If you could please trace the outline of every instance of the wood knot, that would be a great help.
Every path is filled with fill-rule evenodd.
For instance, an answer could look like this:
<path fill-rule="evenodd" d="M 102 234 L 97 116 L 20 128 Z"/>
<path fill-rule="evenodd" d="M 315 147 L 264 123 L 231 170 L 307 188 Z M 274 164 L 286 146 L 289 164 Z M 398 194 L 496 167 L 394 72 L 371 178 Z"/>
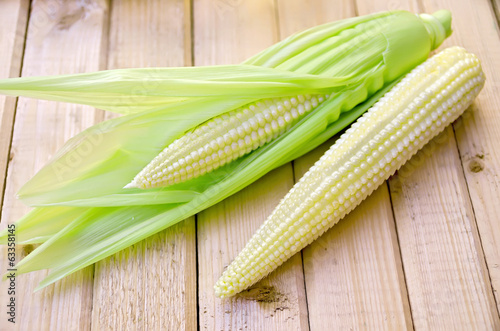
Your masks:
<path fill-rule="evenodd" d="M 277 290 L 274 286 L 262 285 L 250 288 L 240 293 L 239 296 L 243 298 L 248 300 L 252 300 L 258 302 L 268 303 L 279 302 L 283 300 L 284 295 Z"/>
<path fill-rule="evenodd" d="M 81 6 L 81 7 L 76 8 L 68 13 L 67 13 L 60 18 L 58 24 L 58 28 L 61 30 L 67 30 L 71 28 L 74 24 L 85 17 L 86 11 L 85 7 Z"/>
<path fill-rule="evenodd" d="M 484 165 L 479 160 L 475 159 L 474 159 L 469 162 L 468 167 L 471 172 L 476 173 L 480 172 L 484 169 Z"/>

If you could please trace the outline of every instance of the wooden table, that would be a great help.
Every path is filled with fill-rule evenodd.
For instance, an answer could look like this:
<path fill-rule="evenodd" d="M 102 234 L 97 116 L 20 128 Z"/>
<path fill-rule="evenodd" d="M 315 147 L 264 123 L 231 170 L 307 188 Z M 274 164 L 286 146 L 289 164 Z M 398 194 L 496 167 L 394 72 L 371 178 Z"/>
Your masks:
<path fill-rule="evenodd" d="M 224 267 L 229 263 L 292 185 L 329 146 L 331 141 L 309 154 L 272 172 L 251 186 L 196 216 L 70 276 L 43 290 L 33 293 L 35 286 L 48 272 L 42 271 L 20 276 L 17 280 L 17 317 L 15 326 L 6 321 L 7 282 L 0 285 L 0 330 L 308 330 L 405 330 L 499 330 L 500 249 L 500 154 L 497 149 L 500 138 L 500 97 L 499 93 L 500 45 L 498 26 L 500 0 L 313 0 L 241 0 L 55 1 L 1 0 L 0 5 L 0 78 L 10 77 L 88 72 L 109 68 L 204 65 L 237 63 L 294 32 L 320 23 L 382 10 L 406 9 L 416 12 L 431 12 L 443 8 L 452 9 L 454 34 L 443 46 L 460 45 L 477 54 L 482 61 L 488 81 L 480 96 L 466 114 L 432 142 L 349 216 L 241 297 L 223 301 L 214 297 L 213 285 Z M 0 96 L 0 190 L 3 194 L 1 227 L 25 214 L 28 208 L 15 199 L 15 192 L 74 134 L 111 116 L 85 106 Z M 18 249 L 19 257 L 28 254 L 34 247 L 27 245 Z M 2 274 L 7 269 L 3 253 Z"/>

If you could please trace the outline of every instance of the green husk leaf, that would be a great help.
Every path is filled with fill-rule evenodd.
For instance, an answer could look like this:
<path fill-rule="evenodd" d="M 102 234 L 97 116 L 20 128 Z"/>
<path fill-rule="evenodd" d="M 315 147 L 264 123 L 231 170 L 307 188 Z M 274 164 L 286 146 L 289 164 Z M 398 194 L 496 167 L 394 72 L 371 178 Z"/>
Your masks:
<path fill-rule="evenodd" d="M 72 221 L 90 208 L 54 207 L 40 207 L 33 210 L 16 222 L 16 231 L 22 235 L 16 237 L 16 241 L 21 244 L 36 243 L 43 243 L 49 239 Z M 318 146 L 351 123 L 369 108 L 379 97 L 387 92 L 397 82 L 395 81 L 384 88 L 371 98 L 351 111 L 340 115 L 339 119 L 326 127 L 323 132 L 310 141 L 303 148 L 306 150 L 297 151 L 289 156 L 290 159 L 294 159 L 308 152 Z M 3 229 L 0 233 L 0 244 L 7 244 L 7 229 Z M 126 248 L 127 242 L 123 242 L 123 248 Z M 188 212 L 184 218 L 191 216 Z M 146 205 L 141 208 L 148 208 Z"/>
<path fill-rule="evenodd" d="M 305 77 L 299 73 L 308 73 L 308 70 L 290 70 L 290 60 L 295 57 L 295 61 L 319 62 L 300 56 L 302 52 L 327 39 L 337 35 L 346 29 L 351 29 L 363 23 L 381 19 L 380 25 L 386 23 L 382 20 L 390 15 L 412 15 L 401 11 L 392 13 L 387 12 L 347 19 L 318 26 L 292 36 L 272 46 L 246 61 L 241 65 L 226 65 L 199 67 L 169 68 L 143 68 L 108 70 L 92 73 L 43 77 L 25 77 L 0 80 L 0 93 L 15 96 L 22 96 L 50 100 L 83 104 L 122 114 L 131 114 L 161 108 L 170 103 L 179 103 L 190 99 L 203 97 L 256 96 L 260 99 L 267 96 L 273 97 L 282 93 L 286 95 L 307 92 L 302 84 L 294 85 L 296 79 L 302 82 L 307 78 L 312 85 L 307 88 L 319 89 L 317 76 Z M 348 84 L 359 77 L 352 73 L 344 78 L 340 75 L 322 77 L 322 83 L 335 86 Z M 326 46 L 331 47 L 342 42 L 342 38 L 338 38 Z M 274 70 L 285 60 L 289 62 L 280 70 Z"/>
<path fill-rule="evenodd" d="M 38 97 L 63 98 L 80 103 L 97 102 L 102 108 L 129 114 L 97 125 L 71 139 L 53 159 L 19 191 L 19 196 L 27 203 L 40 206 L 63 205 L 92 207 L 83 209 L 68 219 L 70 223 L 58 222 L 59 231 L 44 221 L 37 223 L 45 229 L 44 243 L 18 264 L 18 273 L 47 268 L 52 269 L 50 274 L 40 285 L 45 286 L 85 266 L 89 265 L 196 213 L 239 191 L 271 170 L 311 150 L 353 121 L 379 98 L 381 89 L 389 89 L 389 84 L 426 59 L 431 49 L 440 43 L 438 38 L 429 36 L 427 24 L 437 24 L 432 17 L 425 22 L 410 13 L 400 11 L 372 15 L 325 25 L 291 37 L 273 46 L 236 68 L 241 75 L 221 70 L 221 77 L 196 78 L 195 71 L 185 70 L 183 74 L 191 75 L 189 83 L 183 84 L 182 73 L 177 77 L 172 71 L 154 81 L 160 85 L 148 86 L 146 94 L 134 92 L 141 77 L 136 77 L 115 88 L 105 88 L 105 76 L 93 76 L 101 84 L 102 93 L 89 82 L 82 88 L 74 78 L 64 91 L 64 79 L 56 83 L 27 81 L 22 90 L 9 90 L 24 93 L 34 90 Z M 143 190 L 122 189 L 126 184 L 168 144 L 206 120 L 267 96 L 277 97 L 301 93 L 330 93 L 331 97 L 276 140 L 210 173 L 183 183 L 159 189 Z M 111 106 L 110 97 L 121 94 L 134 100 L 134 110 L 124 110 L 125 104 Z M 258 86 L 257 79 L 266 80 L 266 91 Z M 7 81 L 1 81 L 0 92 L 10 85 Z M 271 67 L 267 71 L 258 69 L 253 75 L 250 68 Z M 35 214 L 23 222 L 34 224 Z M 175 93 L 162 91 L 170 87 L 177 88 Z M 129 206 L 133 201 L 146 205 Z M 222 85 L 228 92 L 219 92 Z"/>
<path fill-rule="evenodd" d="M 294 156 L 293 151 L 297 146 L 295 135 L 308 135 L 317 137 L 311 140 L 312 144 L 306 145 L 306 152 L 314 148 L 342 129 L 357 118 L 364 112 L 395 84 L 395 82 L 386 87 L 371 98 L 350 112 L 342 114 L 338 120 L 325 127 L 325 119 L 326 111 L 322 114 L 318 114 L 299 130 L 287 135 L 288 148 L 283 151 L 278 143 L 266 146 L 265 150 L 252 160 L 247 159 L 238 163 L 234 170 L 216 184 L 210 186 L 201 194 L 189 202 L 182 204 L 176 204 L 130 207 L 110 208 L 90 208 L 83 211 L 80 216 L 56 233 L 46 242 L 19 263 L 16 267 L 19 274 L 47 268 L 51 269 L 50 274 L 39 284 L 39 288 L 43 288 L 75 271 L 96 262 L 178 222 L 222 200 L 240 190 L 266 173 L 269 166 L 274 168 L 291 160 L 291 157 L 271 160 L 270 155 L 281 153 L 283 157 L 288 154 Z M 252 161 L 263 165 L 259 167 L 251 167 Z"/>
<path fill-rule="evenodd" d="M 43 77 L 23 77 L 0 80 L 0 93 L 10 95 L 84 104 L 122 114 L 128 114 L 161 108 L 169 104 L 176 104 L 194 98 L 226 98 L 246 96 L 262 98 L 319 91 L 349 84 L 358 80 L 355 75 L 331 77 L 325 76 L 320 77 L 276 69 L 250 65 L 223 65 L 218 66 L 163 68 L 118 69 L 89 73 Z"/>
<path fill-rule="evenodd" d="M 248 88 L 238 97 L 199 97 L 176 103 L 171 103 L 159 109 L 145 111 L 104 122 L 90 128 L 70 140 L 48 165 L 40 171 L 17 193 L 25 203 L 34 206 L 65 205 L 82 206 L 112 206 L 185 202 L 190 195 L 200 194 L 217 176 L 202 177 L 183 185 L 177 185 L 165 188 L 146 190 L 131 190 L 122 188 L 168 144 L 204 121 L 248 103 L 262 98 L 262 91 L 244 84 Z M 302 91 L 317 93 L 326 90 L 334 95 L 323 105 L 330 113 L 328 125 L 338 119 L 340 112 L 348 111 L 374 93 L 384 85 L 424 60 L 430 51 L 430 41 L 424 26 L 414 14 L 399 12 L 389 19 L 382 15 L 380 20 L 359 27 L 355 25 L 352 30 L 326 40 L 316 46 L 331 48 L 333 44 L 344 41 L 338 54 L 330 54 L 328 50 L 315 58 L 311 58 L 318 50 L 309 39 L 310 35 L 300 39 L 307 48 L 301 54 L 279 64 L 281 69 L 276 71 L 290 70 L 314 72 L 326 72 L 330 75 L 335 71 L 341 76 L 326 76 L 326 74 L 290 73 L 294 78 L 295 93 Z M 410 43 L 386 27 L 390 23 L 399 25 L 401 30 L 408 29 L 415 33 Z M 265 52 L 278 52 L 279 58 L 285 58 L 281 53 L 290 54 L 289 47 L 297 38 L 291 38 Z M 356 90 L 360 85 L 359 95 L 341 103 L 335 101 L 338 95 Z M 279 87 L 267 87 L 268 91 L 275 96 L 283 96 L 284 91 Z M 356 71 L 357 83 L 345 84 L 352 73 Z M 163 92 L 152 87 L 151 95 Z M 307 144 L 307 139 L 298 137 L 302 144 Z M 259 58 L 249 62 L 261 64 Z M 345 52 L 349 52 L 349 57 L 343 56 Z M 324 39 L 329 35 L 322 32 Z M 184 195 L 176 193 L 185 191 Z M 92 86 L 87 82 L 85 86 Z M 97 73 L 95 77 L 99 81 Z"/>
<path fill-rule="evenodd" d="M 51 237 L 58 232 L 72 221 L 81 215 L 87 208 L 63 207 L 46 207 L 42 208 L 35 208 L 15 222 L 15 240 L 16 244 L 33 244 L 42 243 L 46 241 Z M 0 231 L 0 244 L 7 244 L 9 230 L 6 228 Z"/>

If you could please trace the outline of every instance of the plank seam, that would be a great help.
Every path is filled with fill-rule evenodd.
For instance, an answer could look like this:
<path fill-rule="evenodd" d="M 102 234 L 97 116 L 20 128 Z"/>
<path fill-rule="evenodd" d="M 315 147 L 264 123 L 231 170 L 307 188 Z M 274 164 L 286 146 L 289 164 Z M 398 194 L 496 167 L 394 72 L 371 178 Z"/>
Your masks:
<path fill-rule="evenodd" d="M 500 19 L 499 12 L 500 8 L 498 8 L 498 7 L 495 0 L 490 0 L 491 5 L 492 9 L 492 11 L 496 20 L 497 24 L 497 30 L 498 32 L 498 27 L 500 24 Z"/>
<path fill-rule="evenodd" d="M 196 327 L 197 331 L 200 331 L 200 326 L 201 322 L 200 318 L 199 291 L 199 267 L 198 246 L 198 214 L 194 215 L 195 231 L 195 249 L 196 271 L 196 321 L 197 325 Z"/>
<path fill-rule="evenodd" d="M 193 8 L 194 8 L 193 0 L 185 0 L 185 29 L 188 31 L 185 31 L 186 36 L 189 36 L 189 44 L 185 40 L 184 51 L 184 55 L 185 61 L 184 66 L 193 66 L 195 62 L 194 61 L 194 12 Z"/>
<path fill-rule="evenodd" d="M 402 256 L 401 246 L 399 236 L 398 225 L 397 227 L 396 217 L 393 204 L 391 191 L 390 187 L 389 180 L 386 180 L 386 183 L 389 195 L 389 200 L 391 208 L 392 218 L 394 225 L 395 232 L 398 250 L 399 252 L 399 257 L 401 264 L 404 280 L 403 284 L 406 290 L 407 301 L 410 309 L 410 318 L 413 330 L 415 330 L 415 326 L 413 316 L 413 312 L 407 282 L 407 280 L 404 263 Z"/>
<path fill-rule="evenodd" d="M 91 302 L 90 312 L 89 319 L 89 330 L 92 330 L 92 326 L 94 310 L 93 300 L 94 294 L 94 290 L 96 285 L 95 282 L 95 267 L 96 263 L 95 263 L 93 264 L 92 265 L 92 271 L 91 275 L 92 279 L 92 288 L 90 292 L 91 296 L 90 302 Z"/>
<path fill-rule="evenodd" d="M 105 51 L 100 60 L 99 66 L 99 70 L 104 70 L 109 68 L 109 51 L 110 37 L 112 20 L 113 6 L 114 0 L 108 0 L 108 10 L 106 20 L 104 24 L 102 33 L 103 37 L 103 41 L 101 43 L 101 52 Z"/>
<path fill-rule="evenodd" d="M 9 160 L 6 165 L 3 177 L 5 181 L 3 187 L 0 198 L 0 217 L 2 214 L 5 198 L 5 194 L 7 186 L 7 181 L 8 171 L 10 167 L 11 162 L 10 157 L 12 150 L 12 146 L 16 119 L 18 102 L 19 98 L 16 96 L 13 109 L 12 123 L 11 125 L 12 129 L 10 133 L 9 141 L 9 145 L 7 151 L 7 156 Z M 21 59 L 19 67 L 18 76 L 20 77 L 22 73 L 24 64 L 25 51 L 27 42 L 28 29 L 31 17 L 32 5 L 32 1 L 29 1 L 27 13 L 27 17 L 24 32 L 24 37 L 21 55 Z"/>
<path fill-rule="evenodd" d="M 307 294 L 307 290 L 305 272 L 304 262 L 303 249 L 300 252 L 301 263 L 301 267 L 303 275 L 303 281 L 304 293 L 306 308 L 307 320 L 307 324 L 308 330 L 311 330 L 309 314 L 309 306 Z M 278 0 L 273 0 L 274 11 L 275 15 L 276 27 L 277 38 L 275 39 L 282 40 L 281 35 L 280 20 Z M 295 163 L 293 159 L 290 163 L 291 167 L 292 175 L 292 180 L 295 185 L 297 181 L 295 174 Z M 299 315 L 300 317 L 300 312 Z"/>
<path fill-rule="evenodd" d="M 423 3 L 423 0 L 416 0 L 417 8 L 418 12 L 423 13 L 425 13 L 424 7 L 425 9 L 425 7 Z"/>
<path fill-rule="evenodd" d="M 279 40 L 283 39 L 281 37 L 280 18 L 279 11 L 278 0 L 273 0 L 274 13 L 276 25 L 276 36 L 275 40 Z M 293 170 L 293 165 L 292 168 Z"/>
<path fill-rule="evenodd" d="M 306 279 L 304 261 L 304 257 L 303 253 L 304 249 L 303 248 L 300 252 L 303 277 L 304 294 L 305 298 L 306 306 L 307 320 L 308 330 L 311 330 L 310 320 L 309 309 L 309 305 L 307 291 Z M 293 183 L 297 182 L 295 174 L 295 162 L 293 159 L 291 162 L 292 173 L 292 177 Z"/>
<path fill-rule="evenodd" d="M 304 261 L 304 257 L 303 253 L 304 249 L 303 248 L 300 252 L 303 277 L 304 294 L 305 298 L 306 306 L 307 320 L 308 330 L 311 330 L 310 320 L 309 309 L 309 305 L 307 291 L 306 279 Z M 295 161 L 293 160 L 291 161 L 292 179 L 294 184 L 297 182 L 295 174 Z"/>
<path fill-rule="evenodd" d="M 194 47 L 194 4 L 193 0 L 184 0 L 184 27 L 185 31 L 184 46 L 184 66 L 193 66 L 195 62 Z M 199 277 L 199 262 L 198 231 L 198 214 L 194 214 L 194 226 L 195 258 L 195 274 L 196 278 L 195 285 L 196 314 L 196 330 L 200 331 L 201 318 L 200 318 Z M 189 37 L 189 41 L 185 40 Z"/>
<path fill-rule="evenodd" d="M 356 0 L 353 0 L 351 1 L 355 16 L 359 16 L 359 11 L 358 7 L 357 2 Z"/>
<path fill-rule="evenodd" d="M 102 33 L 103 39 L 100 46 L 101 47 L 100 51 L 105 53 L 100 56 L 100 63 L 98 64 L 99 70 L 104 70 L 109 68 L 109 50 L 111 27 L 113 6 L 114 0 L 108 0 L 108 10 L 106 19 L 104 24 Z M 96 262 L 91 265 L 92 270 L 91 275 L 91 279 L 92 285 L 90 293 L 90 306 L 89 330 L 93 330 L 92 326 L 94 311 L 94 294 L 96 286 L 95 271 L 96 273 Z M 105 111 L 96 108 L 94 111 L 95 113 L 94 118 L 95 122 L 100 122 L 105 120 Z"/>
<path fill-rule="evenodd" d="M 307 293 L 307 289 L 305 273 L 304 260 L 303 251 L 305 250 L 301 250 L 301 261 L 303 276 L 303 280 L 304 290 L 306 305 L 307 318 L 308 330 L 311 330 L 309 314 L 309 306 Z"/>

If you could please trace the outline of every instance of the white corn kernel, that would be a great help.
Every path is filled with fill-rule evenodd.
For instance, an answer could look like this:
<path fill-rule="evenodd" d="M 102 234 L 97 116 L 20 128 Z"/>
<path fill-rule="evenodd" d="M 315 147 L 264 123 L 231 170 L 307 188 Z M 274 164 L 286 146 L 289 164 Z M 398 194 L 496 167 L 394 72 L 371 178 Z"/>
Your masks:
<path fill-rule="evenodd" d="M 213 118 L 170 144 L 141 171 L 126 188 L 145 188 L 162 187 L 179 183 L 194 178 L 211 171 L 254 150 L 275 139 L 299 121 L 303 116 L 312 111 L 321 103 L 316 100 L 326 100 L 325 95 L 300 96 L 277 99 L 264 99 Z M 201 164 L 195 162 L 204 159 L 208 167 L 202 172 L 200 168 Z M 184 174 L 187 166 L 191 167 L 188 176 Z M 178 171 L 181 175 L 175 176 L 173 171 Z"/>
<path fill-rule="evenodd" d="M 442 51 L 413 70 L 367 112 L 348 130 L 337 141 L 293 187 L 251 239 L 246 247 L 253 247 L 259 254 L 253 255 L 251 262 L 242 254 L 237 256 L 215 285 L 215 294 L 220 297 L 229 297 L 251 286 L 272 271 L 268 265 L 278 266 L 334 225 L 384 182 L 427 142 L 438 134 L 464 112 L 484 85 L 484 75 L 476 57 L 457 46 Z M 243 278 L 233 277 L 231 272 L 236 269 L 248 277 Z M 278 259 L 273 259 L 274 252 L 282 247 L 286 248 Z M 359 173 L 354 169 L 363 169 Z M 312 230 L 304 232 L 306 228 Z"/>

